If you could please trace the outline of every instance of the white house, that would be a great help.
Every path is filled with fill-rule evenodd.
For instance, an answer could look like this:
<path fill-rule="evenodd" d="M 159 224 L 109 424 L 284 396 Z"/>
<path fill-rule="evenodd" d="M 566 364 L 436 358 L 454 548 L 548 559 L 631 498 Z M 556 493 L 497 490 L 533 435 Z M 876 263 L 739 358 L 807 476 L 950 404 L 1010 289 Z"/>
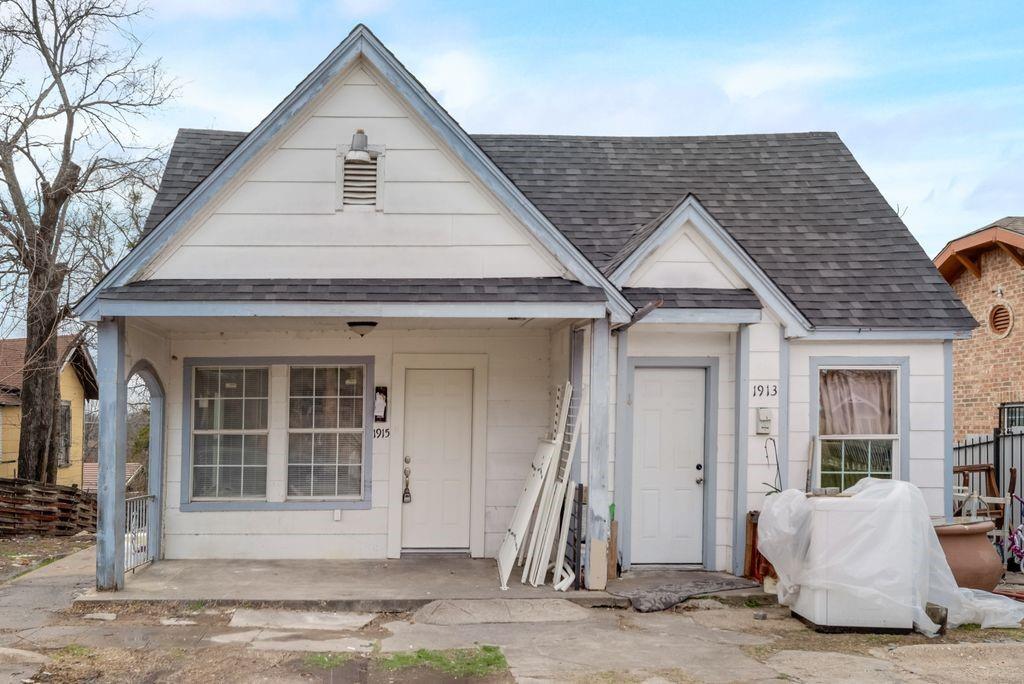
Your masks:
<path fill-rule="evenodd" d="M 949 514 L 951 477 L 951 342 L 976 324 L 835 133 L 660 138 L 468 135 L 370 31 L 360 25 L 251 132 L 180 130 L 141 243 L 76 307 L 79 317 L 99 327 L 101 514 L 98 586 L 117 589 L 123 585 L 124 534 L 125 379 L 143 375 L 154 394 L 151 493 L 155 496 L 148 551 L 156 558 L 393 558 L 424 548 L 493 556 L 502 538 L 537 444 L 547 428 L 553 387 L 571 379 L 581 398 L 580 478 L 588 485 L 589 585 L 602 588 L 605 553 L 617 553 L 624 564 L 687 563 L 737 572 L 743 560 L 745 518 L 771 486 L 847 485 L 868 473 L 911 480 L 923 490 L 934 515 Z M 620 531 L 618 549 L 607 549 L 609 508 L 614 501 Z M 385 420 L 375 420 L 376 388 L 387 388 Z"/>

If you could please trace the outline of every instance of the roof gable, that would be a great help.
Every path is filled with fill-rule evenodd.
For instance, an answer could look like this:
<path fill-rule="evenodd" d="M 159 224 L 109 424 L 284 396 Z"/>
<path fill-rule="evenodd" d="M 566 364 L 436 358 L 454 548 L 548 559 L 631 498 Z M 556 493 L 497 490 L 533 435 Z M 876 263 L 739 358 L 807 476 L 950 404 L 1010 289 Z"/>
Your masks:
<path fill-rule="evenodd" d="M 340 45 L 310 74 L 191 191 L 148 232 L 137 247 L 109 272 L 97 287 L 82 299 L 75 308 L 77 314 L 88 320 L 95 319 L 98 293 L 105 288 L 130 283 L 194 217 L 250 163 L 277 134 L 283 131 L 313 98 L 317 97 L 335 78 L 361 59 L 365 60 L 446 145 L 449 149 L 535 238 L 560 261 L 570 275 L 586 285 L 602 287 L 606 291 L 613 320 L 627 321 L 632 308 L 626 300 L 568 239 L 551 224 L 548 220 L 496 166 L 423 87 L 365 26 L 359 24 Z"/>

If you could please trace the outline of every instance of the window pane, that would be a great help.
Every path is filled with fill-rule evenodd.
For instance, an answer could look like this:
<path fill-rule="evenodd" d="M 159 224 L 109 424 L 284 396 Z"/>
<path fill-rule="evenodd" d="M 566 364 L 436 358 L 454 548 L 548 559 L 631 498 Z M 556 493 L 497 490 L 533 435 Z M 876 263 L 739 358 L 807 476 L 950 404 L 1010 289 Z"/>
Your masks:
<path fill-rule="evenodd" d="M 232 368 L 234 369 L 221 369 L 220 374 L 220 395 L 224 397 L 239 397 L 243 396 L 243 385 L 244 369 Z"/>
<path fill-rule="evenodd" d="M 340 394 L 343 396 L 361 396 L 363 393 L 363 368 L 360 366 L 346 367 L 340 369 L 341 377 L 341 389 Z"/>
<path fill-rule="evenodd" d="M 363 426 L 363 398 L 342 398 L 339 414 L 339 426 L 343 428 L 359 428 Z"/>
<path fill-rule="evenodd" d="M 822 472 L 833 471 L 840 471 L 842 468 L 842 441 L 821 441 L 821 464 L 820 468 Z"/>
<path fill-rule="evenodd" d="M 314 400 L 314 407 L 313 424 L 315 428 L 336 428 L 338 425 L 338 399 L 334 398 L 318 398 Z"/>
<path fill-rule="evenodd" d="M 313 462 L 319 464 L 334 464 L 337 460 L 337 435 L 333 433 L 315 434 L 314 438 L 313 457 Z"/>
<path fill-rule="evenodd" d="M 362 460 L 362 434 L 338 434 L 339 448 L 338 462 L 345 464 L 361 464 Z"/>
<path fill-rule="evenodd" d="M 892 472 L 892 456 L 893 442 L 889 441 L 872 441 L 870 444 L 870 471 L 873 475 L 881 477 Z"/>
<path fill-rule="evenodd" d="M 842 476 L 837 473 L 821 473 L 821 485 L 823 488 L 832 487 L 842 488 Z"/>
<path fill-rule="evenodd" d="M 217 471 L 216 467 L 195 467 L 193 470 L 193 497 L 212 497 L 216 496 L 216 475 Z"/>
<path fill-rule="evenodd" d="M 199 430 L 209 430 L 215 428 L 216 399 L 203 398 L 195 399 L 194 406 L 194 429 Z"/>
<path fill-rule="evenodd" d="M 311 463 L 312 455 L 312 434 L 308 433 L 291 433 L 289 436 L 289 450 L 288 459 L 289 463 L 303 463 L 307 464 Z"/>
<path fill-rule="evenodd" d="M 860 472 L 864 473 L 868 472 L 868 442 L 861 440 L 847 440 L 845 443 L 844 462 L 843 469 L 847 472 Z"/>
<path fill-rule="evenodd" d="M 218 482 L 217 497 L 237 497 L 241 496 L 241 487 L 242 469 L 239 467 L 222 467 L 218 469 Z"/>
<path fill-rule="evenodd" d="M 268 368 L 251 368 L 244 371 L 245 392 L 244 396 L 260 398 L 268 396 Z"/>
<path fill-rule="evenodd" d="M 265 466 L 267 461 L 267 435 L 245 435 L 244 440 L 243 461 L 245 465 L 261 465 Z"/>
<path fill-rule="evenodd" d="M 335 367 L 315 368 L 315 392 L 316 396 L 326 396 L 333 397 L 338 396 L 338 369 Z"/>
<path fill-rule="evenodd" d="M 843 480 L 844 484 L 843 489 L 847 489 L 855 484 L 860 480 L 868 476 L 868 474 L 863 472 L 857 473 L 849 473 L 849 472 L 844 475 Z"/>
<path fill-rule="evenodd" d="M 229 430 L 241 430 L 243 427 L 243 399 L 223 399 L 218 401 L 220 408 L 220 421 L 219 425 L 215 425 L 215 428 Z"/>
<path fill-rule="evenodd" d="M 219 465 L 242 465 L 242 435 L 234 434 L 232 435 L 221 435 L 220 440 Z"/>
<path fill-rule="evenodd" d="M 296 429 L 307 429 L 313 427 L 313 399 L 296 399 L 292 398 L 289 403 L 289 427 Z"/>
<path fill-rule="evenodd" d="M 199 368 L 195 369 L 194 392 L 195 397 L 213 397 L 217 396 L 219 383 L 218 377 L 219 373 L 218 369 L 214 368 Z"/>
<path fill-rule="evenodd" d="M 266 492 L 266 467 L 245 467 L 243 470 L 243 496 L 265 496 Z"/>
<path fill-rule="evenodd" d="M 290 368 L 290 385 L 289 394 L 292 396 L 313 396 L 313 381 L 314 369 L 310 368 L 296 367 Z"/>
<path fill-rule="evenodd" d="M 337 494 L 340 496 L 346 496 L 355 497 L 361 495 L 361 486 L 362 470 L 360 466 L 342 466 L 338 468 L 337 483 Z"/>
<path fill-rule="evenodd" d="M 193 458 L 193 465 L 215 465 L 217 462 L 217 451 L 218 435 L 194 435 Z"/>
<path fill-rule="evenodd" d="M 287 490 L 289 496 L 309 496 L 311 491 L 311 466 L 289 465 L 288 470 L 288 475 Z"/>
<path fill-rule="evenodd" d="M 895 434 L 896 430 L 895 384 L 896 370 L 842 369 L 827 369 L 819 372 L 819 434 L 828 435 Z"/>
<path fill-rule="evenodd" d="M 266 430 L 268 422 L 268 399 L 244 399 L 244 428 L 248 430 Z"/>
<path fill-rule="evenodd" d="M 332 465 L 330 466 L 320 466 L 314 465 L 312 477 L 312 496 L 334 496 L 336 491 L 336 467 Z"/>

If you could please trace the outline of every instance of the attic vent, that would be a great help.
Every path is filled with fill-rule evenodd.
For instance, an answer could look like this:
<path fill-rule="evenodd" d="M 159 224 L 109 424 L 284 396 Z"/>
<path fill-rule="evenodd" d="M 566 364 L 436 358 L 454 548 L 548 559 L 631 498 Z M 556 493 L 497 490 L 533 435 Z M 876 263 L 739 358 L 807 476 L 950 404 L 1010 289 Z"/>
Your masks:
<path fill-rule="evenodd" d="M 368 140 L 364 131 L 360 128 L 353 136 L 351 145 L 347 147 L 339 147 L 338 210 L 348 206 L 364 206 L 380 208 L 379 183 L 383 151 L 381 147 L 368 145 Z"/>
<path fill-rule="evenodd" d="M 1004 304 L 996 304 L 991 309 L 989 315 L 989 326 L 992 333 L 1000 337 L 1005 337 L 1011 330 L 1013 323 L 1013 314 L 1010 308 Z"/>

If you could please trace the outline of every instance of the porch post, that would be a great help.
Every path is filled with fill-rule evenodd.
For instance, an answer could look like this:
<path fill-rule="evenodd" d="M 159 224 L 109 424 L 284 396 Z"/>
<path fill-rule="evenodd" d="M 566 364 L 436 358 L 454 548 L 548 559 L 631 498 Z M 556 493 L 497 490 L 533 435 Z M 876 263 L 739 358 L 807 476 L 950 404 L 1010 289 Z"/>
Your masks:
<path fill-rule="evenodd" d="M 118 318 L 103 318 L 98 325 L 98 362 L 97 367 L 100 403 L 99 410 L 98 495 L 97 556 L 96 585 L 98 590 L 118 590 L 124 587 L 126 419 L 126 393 L 124 347 L 124 319 Z"/>
<path fill-rule="evenodd" d="M 609 507 L 611 503 L 608 487 L 609 431 L 609 390 L 610 378 L 609 359 L 611 334 L 608 317 L 594 320 L 591 330 L 591 354 L 589 412 L 588 516 L 587 524 L 588 546 L 586 570 L 586 584 L 588 589 L 603 590 L 606 586 L 609 525 Z"/>
<path fill-rule="evenodd" d="M 734 529 L 733 534 L 732 565 L 734 575 L 742 576 L 744 568 L 744 559 L 746 539 L 746 530 L 748 463 L 748 432 L 749 420 L 748 393 L 750 370 L 750 333 L 748 324 L 741 324 L 736 335 L 736 347 L 734 367 L 735 373 L 735 443 L 733 498 L 734 507 L 733 516 Z"/>

